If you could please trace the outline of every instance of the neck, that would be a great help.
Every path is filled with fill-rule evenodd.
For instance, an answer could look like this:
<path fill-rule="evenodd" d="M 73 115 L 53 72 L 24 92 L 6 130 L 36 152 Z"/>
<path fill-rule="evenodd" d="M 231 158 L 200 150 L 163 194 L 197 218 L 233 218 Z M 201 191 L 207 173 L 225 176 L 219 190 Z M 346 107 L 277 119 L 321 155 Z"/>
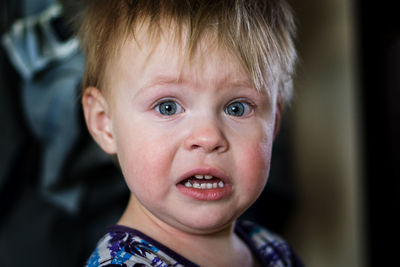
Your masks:
<path fill-rule="evenodd" d="M 124 214 L 118 223 L 138 230 L 149 236 L 178 253 L 184 257 L 194 262 L 203 266 L 252 266 L 254 262 L 250 251 L 244 243 L 234 232 L 234 227 L 233 223 L 224 228 L 212 233 L 203 234 L 193 233 L 181 230 L 171 226 L 156 218 L 137 202 L 136 198 L 132 197 Z"/>

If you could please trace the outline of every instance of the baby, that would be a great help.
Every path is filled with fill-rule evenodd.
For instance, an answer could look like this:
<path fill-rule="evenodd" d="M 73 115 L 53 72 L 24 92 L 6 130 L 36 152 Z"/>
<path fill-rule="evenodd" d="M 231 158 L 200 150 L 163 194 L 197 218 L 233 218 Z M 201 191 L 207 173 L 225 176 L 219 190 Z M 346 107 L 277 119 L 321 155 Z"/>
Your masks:
<path fill-rule="evenodd" d="M 288 245 L 282 239 L 253 223 L 236 220 L 260 195 L 267 181 L 273 140 L 277 133 L 283 107 L 290 98 L 296 53 L 293 45 L 294 25 L 290 9 L 283 0 L 159 0 L 98 0 L 89 2 L 83 13 L 79 34 L 86 54 L 86 68 L 82 101 L 86 123 L 92 136 L 105 152 L 116 155 L 131 195 L 127 208 L 116 226 L 109 228 L 88 261 L 88 266 L 302 266 Z"/>

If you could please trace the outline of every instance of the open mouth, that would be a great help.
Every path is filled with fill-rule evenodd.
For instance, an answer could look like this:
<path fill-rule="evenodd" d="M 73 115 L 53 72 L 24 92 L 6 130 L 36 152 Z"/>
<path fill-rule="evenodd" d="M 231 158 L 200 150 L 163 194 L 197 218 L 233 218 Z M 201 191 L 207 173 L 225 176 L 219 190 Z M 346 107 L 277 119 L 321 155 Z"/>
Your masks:
<path fill-rule="evenodd" d="M 216 177 L 209 175 L 203 175 L 197 174 L 183 180 L 180 184 L 184 185 L 187 188 L 193 188 L 206 190 L 207 189 L 214 189 L 223 188 L 225 187 L 225 183 L 220 179 Z"/>
<path fill-rule="evenodd" d="M 233 190 L 232 184 L 229 181 L 229 177 L 222 172 L 217 169 L 209 168 L 195 169 L 188 172 L 183 175 L 180 181 L 177 185 L 178 190 L 184 195 L 192 199 L 203 201 L 216 201 L 227 198 L 232 194 Z"/>

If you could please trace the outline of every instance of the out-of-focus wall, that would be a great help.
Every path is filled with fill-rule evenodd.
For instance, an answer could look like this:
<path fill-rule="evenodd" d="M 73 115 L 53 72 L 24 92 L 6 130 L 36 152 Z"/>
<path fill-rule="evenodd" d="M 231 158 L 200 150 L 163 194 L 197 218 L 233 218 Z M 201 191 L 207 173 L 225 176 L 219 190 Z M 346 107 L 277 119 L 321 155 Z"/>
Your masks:
<path fill-rule="evenodd" d="M 299 202 L 294 218 L 291 222 L 288 237 L 295 249 L 308 267 L 359 267 L 364 266 L 362 253 L 363 249 L 361 191 L 362 184 L 361 180 L 360 139 L 359 128 L 360 124 L 358 99 L 355 75 L 355 36 L 354 17 L 351 0 L 301 1 L 290 0 L 298 19 L 299 37 L 298 46 L 300 57 L 294 102 L 289 114 L 291 118 L 294 149 L 295 171 Z"/>

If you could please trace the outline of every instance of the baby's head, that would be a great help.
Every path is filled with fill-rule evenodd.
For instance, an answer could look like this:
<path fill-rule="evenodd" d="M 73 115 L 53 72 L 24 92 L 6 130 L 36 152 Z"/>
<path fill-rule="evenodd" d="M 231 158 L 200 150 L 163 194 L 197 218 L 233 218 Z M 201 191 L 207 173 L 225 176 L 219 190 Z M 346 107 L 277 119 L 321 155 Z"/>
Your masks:
<path fill-rule="evenodd" d="M 107 153 L 116 154 L 126 181 L 132 193 L 131 203 L 127 210 L 139 217 L 190 233 L 210 233 L 226 228 L 255 201 L 264 188 L 268 176 L 272 143 L 278 128 L 282 106 L 290 99 L 292 88 L 292 78 L 296 56 L 293 43 L 294 25 L 290 10 L 283 0 L 166 1 L 98 0 L 91 1 L 84 13 L 80 34 L 87 60 L 84 81 L 83 103 L 87 125 L 93 137 Z"/>

